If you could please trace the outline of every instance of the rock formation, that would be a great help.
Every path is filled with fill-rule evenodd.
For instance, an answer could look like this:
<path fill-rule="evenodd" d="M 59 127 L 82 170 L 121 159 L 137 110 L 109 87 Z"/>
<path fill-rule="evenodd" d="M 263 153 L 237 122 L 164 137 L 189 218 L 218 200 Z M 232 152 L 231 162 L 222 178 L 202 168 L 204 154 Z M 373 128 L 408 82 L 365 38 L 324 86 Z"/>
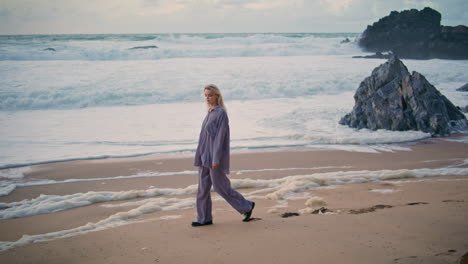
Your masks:
<path fill-rule="evenodd" d="M 464 92 L 468 91 L 468 83 L 464 85 L 457 89 L 455 90 L 458 91 L 463 91 Z"/>
<path fill-rule="evenodd" d="M 344 116 L 338 123 L 359 129 L 366 128 L 373 130 L 383 129 L 403 131 L 408 130 L 418 130 L 430 133 L 435 136 L 450 134 L 453 128 L 467 126 L 466 117 L 444 96 L 418 72 L 409 73 L 406 66 L 394 55 L 385 63 L 374 69 L 371 75 L 362 81 L 354 96 L 355 105 L 351 113 Z"/>
<path fill-rule="evenodd" d="M 392 11 L 389 16 L 382 18 L 377 22 L 368 26 L 361 36 L 358 43 L 364 50 L 372 52 L 380 52 L 391 51 L 401 58 L 424 59 L 438 58 L 449 59 L 468 59 L 468 27 L 459 25 L 455 27 L 441 26 L 441 14 L 432 8 L 427 7 L 420 11 L 413 9 L 400 12 Z"/>
<path fill-rule="evenodd" d="M 43 49 L 45 51 L 57 51 L 53 48 L 49 48 L 51 47 Z"/>

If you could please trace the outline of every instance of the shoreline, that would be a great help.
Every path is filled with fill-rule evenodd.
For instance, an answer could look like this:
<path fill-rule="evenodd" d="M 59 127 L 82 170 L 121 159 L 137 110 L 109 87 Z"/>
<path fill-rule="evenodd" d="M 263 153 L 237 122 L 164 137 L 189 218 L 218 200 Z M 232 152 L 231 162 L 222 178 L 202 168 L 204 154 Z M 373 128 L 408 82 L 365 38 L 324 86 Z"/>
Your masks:
<path fill-rule="evenodd" d="M 231 149 L 231 154 L 257 153 L 272 152 L 284 152 L 307 151 L 338 150 L 343 150 L 353 152 L 366 152 L 365 147 L 367 147 L 371 152 L 373 148 L 381 146 L 404 146 L 410 146 L 425 143 L 423 142 L 434 138 L 429 137 L 419 139 L 397 142 L 393 142 L 370 144 L 322 144 L 304 145 L 252 147 L 240 147 Z M 54 160 L 25 163 L 6 164 L 0 166 L 0 170 L 13 169 L 34 166 L 45 165 L 68 162 L 91 161 L 106 161 L 114 162 L 114 160 L 155 159 L 164 159 L 190 157 L 194 155 L 194 150 L 179 150 L 181 151 L 169 152 L 153 152 L 128 155 L 108 155 L 88 157 L 80 157 Z M 458 132 L 447 136 L 437 137 L 435 139 L 456 138 L 468 136 L 468 132 Z"/>
<path fill-rule="evenodd" d="M 336 150 L 340 150 L 352 152 L 372 152 L 372 150 L 368 151 L 363 149 L 359 150 L 359 147 L 367 147 L 371 149 L 382 146 L 407 147 L 425 143 L 425 141 L 435 139 L 445 139 L 467 137 L 468 133 L 464 132 L 460 132 L 446 136 L 433 138 L 429 137 L 415 140 L 411 140 L 399 142 L 395 142 L 371 144 L 321 144 L 311 145 L 289 146 L 277 146 L 255 147 L 240 147 L 236 149 L 231 149 L 231 155 L 257 153 L 284 152 L 299 152 Z M 116 156 L 112 155 L 108 155 L 92 157 L 81 157 L 46 161 L 42 161 L 27 163 L 8 164 L 0 166 L 0 171 L 4 170 L 35 166 L 59 164 L 62 163 L 86 161 L 109 162 L 138 160 L 151 159 L 149 160 L 162 159 L 173 159 L 188 158 L 194 156 L 194 151 L 190 151 L 182 150 L 183 151 L 169 152 L 154 152 L 130 155 Z M 379 152 L 379 150 L 375 150 L 374 152 Z M 392 151 L 391 147 L 388 151 Z"/>
<path fill-rule="evenodd" d="M 341 150 L 298 149 L 285 151 L 262 151 L 246 153 L 231 153 L 231 182 L 244 196 L 255 201 L 254 221 L 246 223 L 241 222 L 242 217 L 213 192 L 214 226 L 195 228 L 188 226 L 195 218 L 194 200 L 197 180 L 196 169 L 192 164 L 192 157 L 154 157 L 77 161 L 32 166 L 21 180 L 27 182 L 50 180 L 58 182 L 41 185 L 18 187 L 8 195 L 0 197 L 0 203 L 13 206 L 12 202 L 29 201 L 31 209 L 23 208 L 26 213 L 42 209 L 44 213 L 22 216 L 20 211 L 0 209 L 0 216 L 5 212 L 19 213 L 20 217 L 0 219 L 0 241 L 20 242 L 11 249 L 0 251 L 0 260 L 10 263 L 124 263 L 132 262 L 147 263 L 218 263 L 236 263 L 254 258 L 257 263 L 310 263 L 311 258 L 320 263 L 342 263 L 343 257 L 355 263 L 411 263 L 418 261 L 426 263 L 451 263 L 467 251 L 468 217 L 468 154 L 465 143 L 448 141 L 444 138 L 432 138 L 405 145 L 412 150 L 398 149 L 380 152 L 352 152 Z M 311 214 L 322 207 L 333 212 L 327 214 Z M 458 134 L 448 139 L 464 138 L 468 134 Z M 54 211 L 45 207 L 58 208 L 62 206 L 73 206 Z M 171 175 L 151 176 L 150 173 L 167 173 Z M 140 173 L 144 177 L 126 177 Z M 82 180 L 75 182 L 66 182 L 71 179 Z M 283 218 L 286 213 L 292 216 Z"/>

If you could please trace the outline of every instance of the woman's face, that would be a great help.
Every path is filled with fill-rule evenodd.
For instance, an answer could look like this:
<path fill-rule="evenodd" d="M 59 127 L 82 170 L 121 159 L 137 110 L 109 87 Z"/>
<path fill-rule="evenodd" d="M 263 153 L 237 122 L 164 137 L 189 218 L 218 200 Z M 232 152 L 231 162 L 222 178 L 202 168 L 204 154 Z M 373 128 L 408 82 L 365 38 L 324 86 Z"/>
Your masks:
<path fill-rule="evenodd" d="M 218 96 L 212 91 L 208 89 L 205 89 L 204 92 L 205 98 L 208 105 L 213 106 L 217 105 Z"/>

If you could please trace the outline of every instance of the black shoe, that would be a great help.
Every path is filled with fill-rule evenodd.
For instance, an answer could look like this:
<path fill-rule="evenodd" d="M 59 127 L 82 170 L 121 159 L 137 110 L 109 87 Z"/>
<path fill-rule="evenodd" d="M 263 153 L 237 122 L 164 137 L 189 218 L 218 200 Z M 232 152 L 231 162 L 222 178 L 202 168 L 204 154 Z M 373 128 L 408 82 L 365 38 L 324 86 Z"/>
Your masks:
<path fill-rule="evenodd" d="M 191 223 L 192 227 L 195 227 L 208 225 L 212 225 L 213 223 L 212 221 L 208 221 L 204 223 L 194 222 Z"/>
<path fill-rule="evenodd" d="M 247 222 L 251 220 L 251 216 L 254 208 L 255 206 L 255 202 L 252 202 L 252 207 L 250 211 L 245 213 L 244 214 L 244 219 L 241 221 Z"/>

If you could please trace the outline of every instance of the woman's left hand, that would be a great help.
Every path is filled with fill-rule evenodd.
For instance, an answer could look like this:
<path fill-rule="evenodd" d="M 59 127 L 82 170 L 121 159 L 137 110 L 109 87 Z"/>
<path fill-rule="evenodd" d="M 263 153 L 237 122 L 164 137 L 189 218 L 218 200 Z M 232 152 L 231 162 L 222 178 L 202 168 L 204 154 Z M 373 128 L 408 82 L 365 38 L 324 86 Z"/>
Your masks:
<path fill-rule="evenodd" d="M 213 162 L 212 167 L 214 169 L 219 167 L 219 164 L 214 164 Z"/>

